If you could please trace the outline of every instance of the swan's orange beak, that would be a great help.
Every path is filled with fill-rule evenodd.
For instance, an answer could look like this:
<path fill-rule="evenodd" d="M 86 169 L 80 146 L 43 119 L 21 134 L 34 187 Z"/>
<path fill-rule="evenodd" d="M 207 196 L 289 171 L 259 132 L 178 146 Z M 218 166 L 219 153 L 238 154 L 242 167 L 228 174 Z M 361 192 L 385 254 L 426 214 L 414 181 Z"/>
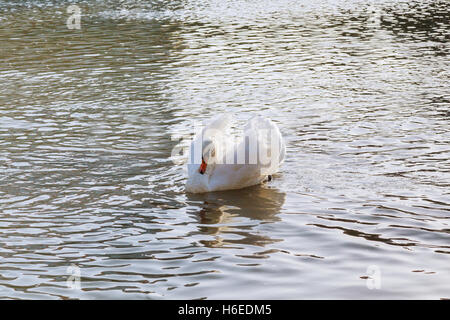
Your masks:
<path fill-rule="evenodd" d="M 206 170 L 207 164 L 204 160 L 202 156 L 202 162 L 200 166 L 199 171 L 200 174 L 204 174 Z"/>

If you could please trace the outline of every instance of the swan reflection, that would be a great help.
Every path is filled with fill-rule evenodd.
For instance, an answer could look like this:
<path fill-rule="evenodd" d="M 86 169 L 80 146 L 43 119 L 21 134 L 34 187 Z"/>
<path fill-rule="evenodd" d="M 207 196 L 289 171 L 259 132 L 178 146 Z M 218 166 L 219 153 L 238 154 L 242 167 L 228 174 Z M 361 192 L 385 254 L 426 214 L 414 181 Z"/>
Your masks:
<path fill-rule="evenodd" d="M 191 211 L 199 223 L 198 229 L 199 233 L 214 236 L 214 240 L 202 240 L 199 242 L 208 247 L 235 247 L 241 244 L 248 244 L 261 246 L 283 240 L 281 239 L 272 239 L 258 231 L 254 230 L 260 225 L 266 223 L 272 223 L 281 220 L 277 215 L 280 211 L 285 201 L 285 194 L 276 189 L 272 189 L 265 186 L 256 186 L 248 188 L 219 192 L 214 192 L 199 194 L 187 194 L 189 204 L 197 209 Z"/>

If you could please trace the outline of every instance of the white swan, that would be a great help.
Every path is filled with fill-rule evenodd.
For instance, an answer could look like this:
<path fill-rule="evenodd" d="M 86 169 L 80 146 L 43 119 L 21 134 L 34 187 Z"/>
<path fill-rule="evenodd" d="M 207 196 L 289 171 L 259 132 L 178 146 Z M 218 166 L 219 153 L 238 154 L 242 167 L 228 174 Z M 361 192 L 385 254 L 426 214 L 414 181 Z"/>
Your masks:
<path fill-rule="evenodd" d="M 257 116 L 250 119 L 244 128 L 243 136 L 236 139 L 230 134 L 232 116 L 227 114 L 215 116 L 197 135 L 191 142 L 188 165 L 188 177 L 186 185 L 186 191 L 192 193 L 198 193 L 223 190 L 238 189 L 258 184 L 271 177 L 278 169 L 285 157 L 285 145 L 280 131 L 275 123 L 268 119 L 261 116 Z"/>

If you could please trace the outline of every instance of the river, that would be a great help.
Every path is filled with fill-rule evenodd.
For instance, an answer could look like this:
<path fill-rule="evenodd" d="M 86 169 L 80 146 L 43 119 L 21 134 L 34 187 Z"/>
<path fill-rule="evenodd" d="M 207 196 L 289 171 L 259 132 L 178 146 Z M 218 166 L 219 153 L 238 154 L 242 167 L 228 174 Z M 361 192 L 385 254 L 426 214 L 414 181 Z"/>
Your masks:
<path fill-rule="evenodd" d="M 106 1 L 0 1 L 0 257 L 0 299 L 450 299 L 450 3 L 446 1 L 240 0 Z M 271 182 L 241 190 L 192 195 L 184 191 L 186 177 L 184 148 L 194 133 L 194 123 L 224 112 L 234 115 L 237 129 L 254 114 L 267 116 L 277 123 L 286 141 L 287 159 Z"/>

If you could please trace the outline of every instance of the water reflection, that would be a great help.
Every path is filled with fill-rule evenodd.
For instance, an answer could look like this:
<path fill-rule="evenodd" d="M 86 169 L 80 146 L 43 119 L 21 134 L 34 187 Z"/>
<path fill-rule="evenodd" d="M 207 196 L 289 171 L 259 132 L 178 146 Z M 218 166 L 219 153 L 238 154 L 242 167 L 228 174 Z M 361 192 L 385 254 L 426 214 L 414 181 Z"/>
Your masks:
<path fill-rule="evenodd" d="M 450 21 L 450 13 L 448 9 L 448 1 L 442 0 L 437 1 L 411 2 L 402 2 L 392 5 L 389 4 L 383 7 L 383 12 L 381 16 L 381 27 L 391 31 L 399 38 L 405 38 L 412 41 L 422 42 L 425 37 L 430 43 L 435 42 L 443 44 L 450 40 L 450 36 L 448 32 Z M 448 55 L 448 48 L 444 45 L 435 45 L 431 47 L 436 49 L 436 55 Z"/>
<path fill-rule="evenodd" d="M 224 247 L 231 245 L 248 244 L 262 246 L 282 240 L 279 239 L 273 239 L 266 235 L 255 232 L 253 229 L 262 223 L 267 223 L 279 221 L 281 219 L 276 215 L 280 212 L 285 200 L 285 193 L 273 188 L 262 186 L 256 186 L 238 190 L 234 190 L 219 192 L 215 192 L 200 194 L 187 194 L 188 204 L 197 207 L 201 209 L 191 212 L 199 223 L 198 232 L 202 234 L 214 235 L 216 240 L 210 241 L 201 241 L 206 247 Z M 233 239 L 225 238 L 224 234 L 232 234 L 237 235 L 240 239 Z"/>

